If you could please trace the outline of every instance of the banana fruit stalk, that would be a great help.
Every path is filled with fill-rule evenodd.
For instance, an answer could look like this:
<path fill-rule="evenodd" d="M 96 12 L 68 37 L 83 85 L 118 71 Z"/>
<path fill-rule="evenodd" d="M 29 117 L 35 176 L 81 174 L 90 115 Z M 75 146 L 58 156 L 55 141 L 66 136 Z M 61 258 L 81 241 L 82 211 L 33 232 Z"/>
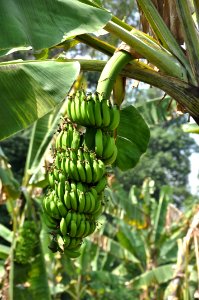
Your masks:
<path fill-rule="evenodd" d="M 81 90 L 72 95 L 67 98 L 67 118 L 59 128 L 55 143 L 54 161 L 48 172 L 49 188 L 47 193 L 43 201 L 43 218 L 52 238 L 49 248 L 54 252 L 59 251 L 71 258 L 76 258 L 81 254 L 80 250 L 84 238 L 93 233 L 97 226 L 97 221 L 103 210 L 104 204 L 103 200 L 104 194 L 104 190 L 107 184 L 106 165 L 112 164 L 115 160 L 117 156 L 117 149 L 113 132 L 118 126 L 120 119 L 120 113 L 116 105 L 112 106 L 109 100 L 104 99 L 98 93 L 86 95 L 85 91 Z M 81 127 L 85 127 L 83 131 Z"/>

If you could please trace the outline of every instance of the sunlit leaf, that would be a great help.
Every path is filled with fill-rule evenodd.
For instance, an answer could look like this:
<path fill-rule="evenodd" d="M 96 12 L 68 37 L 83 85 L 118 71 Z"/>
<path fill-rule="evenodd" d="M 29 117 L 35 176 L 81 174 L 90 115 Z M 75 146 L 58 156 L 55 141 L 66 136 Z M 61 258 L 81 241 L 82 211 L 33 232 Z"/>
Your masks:
<path fill-rule="evenodd" d="M 18 1 L 12 0 L 2 0 L 0 3 L 0 24 L 1 30 L 0 41 L 1 49 L 8 49 L 21 46 L 32 46 L 36 50 L 44 48 L 48 48 L 61 42 L 63 39 L 75 36 L 81 34 L 95 32 L 104 26 L 111 19 L 111 14 L 106 11 L 80 2 L 76 0 L 50 0 L 46 1 L 42 0 L 22 0 Z"/>
<path fill-rule="evenodd" d="M 0 92 L 1 90 L 0 103 L 1 107 L 0 114 L 0 139 L 4 139 L 12 134 L 25 128 L 30 125 L 35 121 L 54 109 L 54 107 L 62 101 L 66 95 L 77 76 L 79 72 L 79 62 L 70 63 L 66 63 L 50 61 L 43 61 L 41 62 L 34 61 L 30 62 L 26 62 L 0 63 Z"/>

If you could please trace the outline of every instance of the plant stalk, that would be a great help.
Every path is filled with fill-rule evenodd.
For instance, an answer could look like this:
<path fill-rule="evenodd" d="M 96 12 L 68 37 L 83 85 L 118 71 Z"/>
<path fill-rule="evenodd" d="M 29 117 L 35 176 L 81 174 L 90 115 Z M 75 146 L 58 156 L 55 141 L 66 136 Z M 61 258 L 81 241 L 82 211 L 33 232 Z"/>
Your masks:
<path fill-rule="evenodd" d="M 119 52 L 115 52 L 113 56 L 109 59 L 104 68 L 101 74 L 99 79 L 97 88 L 97 92 L 101 94 L 107 99 L 109 99 L 116 79 L 117 77 L 120 73 L 124 66 L 132 60 L 132 56 L 127 52 L 121 51 L 117 51 Z"/>
<path fill-rule="evenodd" d="M 127 44 L 133 48 L 141 55 L 160 70 L 169 75 L 175 77 L 182 79 L 187 81 L 187 71 L 172 54 L 158 44 L 152 39 L 147 35 L 143 33 L 138 30 L 134 29 L 130 32 L 118 25 L 113 22 L 109 21 L 104 28 L 109 32 L 115 35 Z"/>

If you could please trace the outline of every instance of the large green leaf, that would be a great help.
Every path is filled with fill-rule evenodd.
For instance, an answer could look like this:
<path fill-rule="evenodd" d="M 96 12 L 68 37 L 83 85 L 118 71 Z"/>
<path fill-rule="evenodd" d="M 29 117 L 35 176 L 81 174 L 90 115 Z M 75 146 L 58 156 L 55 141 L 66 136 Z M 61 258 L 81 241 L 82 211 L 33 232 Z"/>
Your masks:
<path fill-rule="evenodd" d="M 76 0 L 33 0 L 35 1 L 27 0 L 21 0 L 17 1 L 13 0 L 2 0 L 0 3 L 0 26 L 1 30 L 0 41 L 0 50 L 21 46 L 32 46 L 36 49 L 48 48 L 56 44 L 60 43 L 63 39 L 75 36 L 81 34 L 95 32 L 104 26 L 111 19 L 111 14 L 106 11 L 80 2 Z"/>
<path fill-rule="evenodd" d="M 135 277 L 130 283 L 134 290 L 135 288 L 137 289 L 144 288 L 154 284 L 158 284 L 158 285 L 166 282 L 172 279 L 173 275 L 173 265 L 169 264 L 167 265 L 161 266 L 154 269 L 150 271 L 148 271 L 139 276 Z"/>
<path fill-rule="evenodd" d="M 0 92 L 1 90 L 0 103 L 1 107 L 0 114 L 0 139 L 3 139 L 27 127 L 35 121 L 54 109 L 55 106 L 63 100 L 77 76 L 79 72 L 79 62 L 68 63 L 49 61 L 38 62 L 34 61 L 32 62 L 14 62 L 11 64 L 4 63 L 0 64 Z"/>
<path fill-rule="evenodd" d="M 149 129 L 144 120 L 137 110 L 133 106 L 129 106 L 121 110 L 121 118 L 119 126 L 117 131 L 118 135 L 117 137 L 116 144 L 118 149 L 118 153 L 117 157 L 116 164 L 120 169 L 124 171 L 134 167 L 139 160 L 142 154 L 146 151 L 149 140 L 150 134 Z"/>

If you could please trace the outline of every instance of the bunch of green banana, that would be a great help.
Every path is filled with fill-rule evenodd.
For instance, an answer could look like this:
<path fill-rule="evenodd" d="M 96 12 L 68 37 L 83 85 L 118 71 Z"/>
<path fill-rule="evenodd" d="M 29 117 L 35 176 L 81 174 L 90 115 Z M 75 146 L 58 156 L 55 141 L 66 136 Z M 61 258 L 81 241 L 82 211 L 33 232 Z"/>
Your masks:
<path fill-rule="evenodd" d="M 67 115 L 70 120 L 75 123 L 87 127 L 106 128 L 107 131 L 113 131 L 118 127 L 120 119 L 120 113 L 117 105 L 112 105 L 110 101 L 103 98 L 98 93 L 90 94 L 86 95 L 84 91 L 77 91 L 75 95 L 67 97 Z"/>
<path fill-rule="evenodd" d="M 52 236 L 52 240 L 49 247 L 53 252 L 60 251 L 72 258 L 77 258 L 80 254 L 80 249 L 84 238 L 94 232 L 96 228 L 98 218 L 102 213 L 104 204 L 103 200 L 104 194 L 104 190 L 107 184 L 107 178 L 105 166 L 111 164 L 115 161 L 117 154 L 117 149 L 113 132 L 117 128 L 120 118 L 118 107 L 111 105 L 110 100 L 106 100 L 97 93 L 88 95 L 82 90 L 77 92 L 73 96 L 69 96 L 67 100 L 67 116 L 60 128 L 56 138 L 55 147 L 54 161 L 48 173 L 48 178 L 50 187 L 46 196 L 43 202 L 43 218 Z"/>

